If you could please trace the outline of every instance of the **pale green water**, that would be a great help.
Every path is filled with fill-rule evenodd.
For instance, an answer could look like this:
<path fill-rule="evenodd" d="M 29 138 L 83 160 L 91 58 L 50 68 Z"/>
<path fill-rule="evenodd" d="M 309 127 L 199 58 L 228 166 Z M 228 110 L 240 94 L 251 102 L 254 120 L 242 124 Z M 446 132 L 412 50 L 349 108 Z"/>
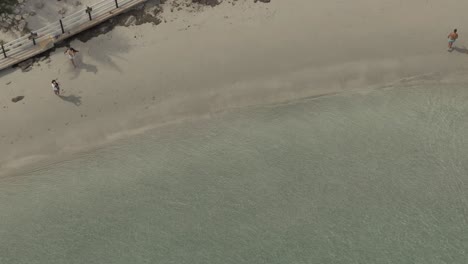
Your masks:
<path fill-rule="evenodd" d="M 0 263 L 234 263 L 345 263 L 467 263 L 468 256 L 468 87 L 461 85 L 413 87 L 377 91 L 364 95 L 338 95 L 284 105 L 246 109 L 216 117 L 211 120 L 150 133 L 26 175 L 0 179 Z"/>

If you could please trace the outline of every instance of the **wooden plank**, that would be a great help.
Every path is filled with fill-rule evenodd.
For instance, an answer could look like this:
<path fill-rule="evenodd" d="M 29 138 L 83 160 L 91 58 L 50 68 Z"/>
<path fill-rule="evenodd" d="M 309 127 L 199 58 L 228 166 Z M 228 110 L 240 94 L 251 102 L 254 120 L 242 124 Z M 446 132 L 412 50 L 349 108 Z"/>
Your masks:
<path fill-rule="evenodd" d="M 93 17 L 93 20 L 83 24 L 79 27 L 73 30 L 74 31 L 69 31 L 62 35 L 58 37 L 56 42 L 58 42 L 70 37 L 79 33 L 95 26 L 111 18 L 127 11 L 137 5 L 146 1 L 148 0 L 137 0 L 135 1 L 120 7 L 96 17 Z"/>
<path fill-rule="evenodd" d="M 20 56 L 16 57 L 8 57 L 8 60 L 4 63 L 0 64 L 0 69 L 4 69 L 10 67 L 28 59 L 37 55 L 44 52 L 44 50 L 39 47 L 35 49 L 30 49 L 26 50 L 26 52 Z"/>
<path fill-rule="evenodd" d="M 0 58 L 0 70 L 2 70 L 17 64 L 28 59 L 44 52 L 54 47 L 55 43 L 59 42 L 95 26 L 113 17 L 123 13 L 136 6 L 137 5 L 147 1 L 148 0 L 136 0 L 121 5 L 113 10 L 97 16 L 92 18 L 93 20 L 86 22 L 82 24 L 76 28 L 61 35 L 56 38 L 51 35 L 37 43 L 38 45 L 31 47 L 20 52 L 14 56 L 5 58 Z"/>

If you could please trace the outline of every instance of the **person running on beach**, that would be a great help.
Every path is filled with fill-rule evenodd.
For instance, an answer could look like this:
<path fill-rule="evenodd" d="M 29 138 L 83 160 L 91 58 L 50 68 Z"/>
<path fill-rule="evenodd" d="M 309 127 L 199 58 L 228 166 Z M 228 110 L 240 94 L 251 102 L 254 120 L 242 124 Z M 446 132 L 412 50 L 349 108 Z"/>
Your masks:
<path fill-rule="evenodd" d="M 454 43 L 458 38 L 458 36 L 457 29 L 454 29 L 454 31 L 448 35 L 448 46 L 449 50 L 452 50 L 453 49 L 453 45 Z"/>
<path fill-rule="evenodd" d="M 71 62 L 74 67 L 75 69 L 76 67 L 76 65 L 74 59 L 76 55 L 79 51 L 78 51 L 71 47 L 68 47 L 64 53 L 65 54 L 67 55 Z"/>
<path fill-rule="evenodd" d="M 60 87 L 57 81 L 56 80 L 52 80 L 52 87 L 54 92 L 58 97 L 60 94 Z"/>

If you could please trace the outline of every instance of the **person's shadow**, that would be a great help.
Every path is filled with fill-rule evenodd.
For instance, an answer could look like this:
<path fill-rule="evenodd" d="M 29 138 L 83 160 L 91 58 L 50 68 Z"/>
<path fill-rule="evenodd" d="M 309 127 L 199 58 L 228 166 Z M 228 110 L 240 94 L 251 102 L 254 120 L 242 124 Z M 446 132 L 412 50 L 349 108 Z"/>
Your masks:
<path fill-rule="evenodd" d="M 453 48 L 452 46 L 452 51 L 450 52 L 454 51 L 465 54 L 468 54 L 468 50 L 464 45 L 462 48 L 454 46 Z"/>
<path fill-rule="evenodd" d="M 71 95 L 66 96 L 60 95 L 59 94 L 59 98 L 60 98 L 65 101 L 68 102 L 72 103 L 76 106 L 80 106 L 81 104 L 81 96 Z"/>
<path fill-rule="evenodd" d="M 72 79 L 73 79 L 77 78 L 80 74 L 83 69 L 84 71 L 92 73 L 97 75 L 98 69 L 96 66 L 96 65 L 84 63 L 80 54 L 75 57 L 75 60 L 76 68 L 73 68 L 72 70 L 74 74 L 73 75 Z"/>
<path fill-rule="evenodd" d="M 87 72 L 91 72 L 92 73 L 97 74 L 98 70 L 96 66 L 91 64 L 84 63 L 84 62 L 80 60 L 78 65 L 77 66 L 77 67 L 81 67 L 83 69 Z"/>

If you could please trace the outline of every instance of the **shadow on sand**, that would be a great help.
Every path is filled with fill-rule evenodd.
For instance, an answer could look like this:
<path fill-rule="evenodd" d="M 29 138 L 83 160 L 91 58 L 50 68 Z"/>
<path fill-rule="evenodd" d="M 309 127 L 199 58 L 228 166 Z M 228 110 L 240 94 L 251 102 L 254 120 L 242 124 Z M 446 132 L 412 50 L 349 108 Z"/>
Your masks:
<path fill-rule="evenodd" d="M 113 34 L 109 33 L 107 38 L 101 39 L 101 44 L 103 48 L 90 48 L 87 55 L 98 62 L 102 65 L 110 68 L 118 72 L 122 73 L 122 69 L 120 68 L 118 60 L 123 61 L 127 60 L 123 57 L 119 55 L 128 53 L 130 49 L 129 40 L 125 38 L 118 35 L 117 33 Z"/>
<path fill-rule="evenodd" d="M 80 55 L 75 58 L 75 62 L 77 66 L 77 70 L 85 70 L 86 72 L 90 72 L 96 74 L 97 74 L 98 70 L 97 66 L 92 64 L 88 64 L 84 62 L 83 63 L 82 56 L 80 56 Z"/>
<path fill-rule="evenodd" d="M 461 47 L 458 47 L 454 46 L 450 52 L 451 52 L 455 51 L 459 53 L 468 54 L 468 49 L 464 46 L 460 48 Z"/>
<path fill-rule="evenodd" d="M 59 94 L 59 98 L 60 98 L 65 101 L 68 102 L 72 103 L 76 106 L 80 106 L 81 104 L 81 96 L 71 95 L 66 96 L 60 95 Z"/>
<path fill-rule="evenodd" d="M 75 58 L 75 60 L 76 68 L 74 68 L 71 66 L 70 65 L 71 70 L 73 73 L 72 79 L 76 79 L 80 74 L 83 70 L 90 73 L 97 74 L 98 70 L 97 66 L 92 64 L 84 63 L 80 54 L 78 54 Z"/>

